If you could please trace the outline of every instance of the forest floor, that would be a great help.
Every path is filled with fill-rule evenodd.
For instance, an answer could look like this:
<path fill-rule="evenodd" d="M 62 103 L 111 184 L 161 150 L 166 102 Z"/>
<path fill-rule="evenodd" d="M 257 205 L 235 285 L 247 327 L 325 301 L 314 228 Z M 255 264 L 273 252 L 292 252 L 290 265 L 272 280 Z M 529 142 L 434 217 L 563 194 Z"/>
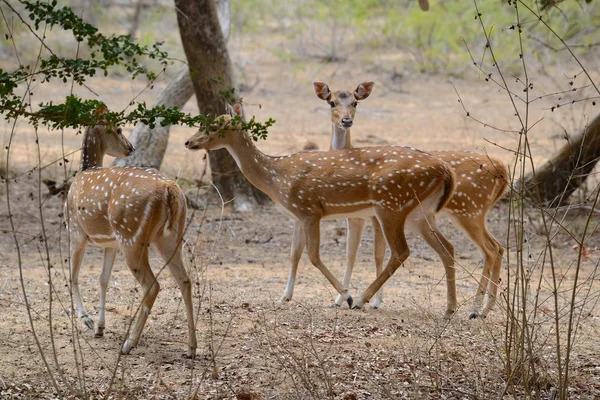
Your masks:
<path fill-rule="evenodd" d="M 422 241 L 410 235 L 411 257 L 385 285 L 384 306 L 377 311 L 367 306 L 361 311 L 330 307 L 336 293 L 321 274 L 303 256 L 292 302 L 280 304 L 288 273 L 292 222 L 269 205 L 244 214 L 222 209 L 210 187 L 192 188 L 207 209 L 189 213 L 185 249 L 186 264 L 196 284 L 194 294 L 198 343 L 197 359 L 186 359 L 187 333 L 179 291 L 166 270 L 160 274 L 161 290 L 138 347 L 128 356 L 119 357 L 119 349 L 141 295 L 121 256 L 117 260 L 108 291 L 107 330 L 101 340 L 72 317 L 68 283 L 67 242 L 61 219 L 62 197 L 46 197 L 45 187 L 41 188 L 42 213 L 38 204 L 38 156 L 33 127 L 18 123 L 11 147 L 11 172 L 15 177 L 8 187 L 15 227 L 9 225 L 7 208 L 0 211 L 0 398 L 56 398 L 52 378 L 62 387 L 83 388 L 91 398 L 102 397 L 112 381 L 113 398 L 279 399 L 520 398 L 523 392 L 506 386 L 508 363 L 516 350 L 506 345 L 508 276 L 515 273 L 516 253 L 508 203 L 503 201 L 488 215 L 488 227 L 507 248 L 498 305 L 486 320 L 468 320 L 472 299 L 482 268 L 482 256 L 466 237 L 443 220 L 441 229 L 456 246 L 460 309 L 450 321 L 442 320 L 447 291 L 441 261 Z M 472 79 L 452 79 L 392 71 L 393 56 L 372 65 L 306 63 L 298 67 L 287 67 L 274 57 L 256 57 L 238 72 L 248 115 L 278 120 L 266 140 L 257 144 L 267 154 L 282 155 L 303 149 L 309 141 L 327 150 L 330 132 L 329 107 L 314 95 L 312 81 L 326 81 L 332 89 L 353 89 L 362 81 L 375 80 L 373 95 L 359 104 L 352 136 L 355 146 L 387 144 L 409 145 L 424 149 L 468 150 L 495 156 L 512 166 L 519 135 L 505 131 L 520 129 L 507 95 L 478 74 Z M 575 326 L 576 338 L 571 355 L 570 398 L 600 398 L 600 313 L 596 305 L 599 289 L 597 271 L 600 254 L 597 234 L 579 268 L 582 285 L 577 298 L 586 304 Z M 551 395 L 556 378 L 555 329 L 548 260 L 542 260 L 545 241 L 538 215 L 532 209 L 526 230 L 532 276 L 529 291 L 542 282 L 535 326 L 536 377 L 543 399 Z M 539 165 L 564 143 L 564 132 L 575 133 L 585 124 L 585 109 L 572 107 L 552 114 L 553 98 L 544 98 L 530 107 L 530 124 L 542 118 L 529 135 L 535 165 Z M 571 210 L 552 242 L 555 269 L 563 289 L 574 285 L 577 253 L 569 233 L 580 234 L 585 219 Z M 187 151 L 182 144 L 194 131 L 174 126 L 162 170 L 171 176 L 193 183 L 207 167 L 199 154 Z M 38 130 L 43 178 L 61 180 L 65 172 L 56 159 L 79 148 L 81 135 Z M 143 84 L 126 79 L 104 78 L 90 82 L 110 108 L 122 109 L 135 97 L 150 102 L 167 82 L 167 78 L 145 92 Z M 322 224 L 322 259 L 340 279 L 344 273 L 346 233 L 345 221 L 330 221 Z M 97 281 L 103 260 L 100 249 L 88 248 L 80 278 L 84 300 L 94 316 L 97 310 Z M 350 292 L 356 296 L 374 279 L 371 227 L 366 228 Z M 552 80 L 541 75 L 535 86 L 541 95 L 568 85 L 567 79 Z M 57 85 L 35 91 L 39 101 L 65 96 Z M 69 155 L 68 169 L 77 169 L 79 154 Z M 231 55 L 238 61 L 248 56 L 235 45 Z M 3 141 L 7 144 L 12 127 L 1 125 Z M 162 266 L 157 257 L 152 257 L 155 272 Z M 3 184 L 1 204 L 6 204 L 6 188 Z M 47 241 L 40 240 L 43 220 Z M 191 100 L 185 110 L 197 112 Z M 44 361 L 54 373 L 49 379 Z M 36 340 L 46 356 L 42 361 Z"/>

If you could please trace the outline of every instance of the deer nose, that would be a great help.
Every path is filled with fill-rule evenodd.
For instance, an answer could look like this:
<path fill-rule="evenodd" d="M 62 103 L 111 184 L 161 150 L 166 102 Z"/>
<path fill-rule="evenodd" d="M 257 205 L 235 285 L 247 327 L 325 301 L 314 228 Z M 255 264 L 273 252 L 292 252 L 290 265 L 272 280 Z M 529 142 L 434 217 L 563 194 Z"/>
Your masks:
<path fill-rule="evenodd" d="M 352 119 L 353 118 L 345 117 L 341 120 L 343 126 L 347 128 L 351 127 L 353 122 Z"/>
<path fill-rule="evenodd" d="M 185 143 L 185 147 L 188 148 L 189 142 L 190 141 L 186 141 Z"/>

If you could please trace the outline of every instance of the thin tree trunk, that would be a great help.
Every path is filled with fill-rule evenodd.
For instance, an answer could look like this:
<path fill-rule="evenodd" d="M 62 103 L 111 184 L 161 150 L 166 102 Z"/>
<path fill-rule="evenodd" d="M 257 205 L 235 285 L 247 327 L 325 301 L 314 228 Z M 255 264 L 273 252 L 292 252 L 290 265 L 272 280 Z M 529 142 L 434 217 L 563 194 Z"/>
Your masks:
<path fill-rule="evenodd" d="M 113 165 L 118 166 L 130 166 L 151 167 L 160 169 L 167 147 L 170 131 L 170 125 L 162 127 L 158 125 L 152 130 L 146 125 L 140 123 L 135 128 L 131 134 L 129 139 L 137 150 L 129 157 L 115 160 Z M 189 72 L 189 68 L 187 65 L 182 68 L 159 95 L 153 105 L 156 106 L 164 105 L 170 107 L 176 106 L 182 109 L 194 93 L 194 87 Z M 217 4 L 220 26 L 226 41 L 228 40 L 230 29 L 230 15 L 229 0 L 217 0 Z"/>
<path fill-rule="evenodd" d="M 232 67 L 226 44 L 226 39 L 221 31 L 215 0 L 175 0 L 178 23 L 184 49 L 191 71 L 191 75 L 200 112 L 204 114 L 220 115 L 225 112 L 226 100 L 223 94 L 235 87 Z M 209 157 L 213 182 L 226 202 L 233 200 L 234 209 L 241 211 L 251 210 L 256 201 L 261 202 L 265 197 L 246 180 L 227 150 L 223 149 L 218 151 L 211 151 Z"/>
<path fill-rule="evenodd" d="M 150 129 L 146 124 L 139 123 L 128 138 L 137 150 L 127 158 L 121 158 L 114 161 L 113 165 L 118 166 L 132 166 L 149 167 L 160 169 L 167 147 L 170 130 L 170 125 L 166 126 L 157 125 L 154 129 Z M 194 87 L 190 78 L 189 68 L 185 65 L 170 82 L 168 86 L 160 93 L 153 106 L 164 105 L 168 107 L 176 106 L 182 108 L 192 96 L 194 93 Z"/>
<path fill-rule="evenodd" d="M 600 115 L 598 115 L 581 133 L 562 148 L 548 161 L 536 170 L 535 177 L 531 173 L 524 178 L 524 185 L 527 196 L 545 205 L 556 206 L 564 204 L 572 193 L 584 183 L 600 158 Z"/>
<path fill-rule="evenodd" d="M 133 15 L 131 21 L 131 25 L 129 29 L 128 34 L 133 37 L 136 33 L 139 27 L 141 18 L 141 14 L 143 5 L 143 0 L 137 0 L 137 2 L 135 6 Z"/>

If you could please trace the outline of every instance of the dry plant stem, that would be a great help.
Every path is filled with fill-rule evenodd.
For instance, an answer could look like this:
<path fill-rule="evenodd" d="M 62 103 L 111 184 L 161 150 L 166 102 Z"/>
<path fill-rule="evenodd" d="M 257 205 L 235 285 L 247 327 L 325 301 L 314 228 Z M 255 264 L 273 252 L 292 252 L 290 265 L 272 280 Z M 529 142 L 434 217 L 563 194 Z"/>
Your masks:
<path fill-rule="evenodd" d="M 216 351 L 214 349 L 214 337 L 212 315 L 212 286 L 209 285 L 210 301 L 209 315 L 210 317 L 210 335 L 211 345 L 210 349 L 211 353 L 211 359 L 214 368 L 213 372 L 215 380 L 218 376 L 218 373 L 216 363 L 216 357 L 223 344 L 231 325 L 232 320 L 230 320 L 228 325 L 224 336 Z M 221 229 L 223 216 L 226 204 L 220 192 L 217 187 L 213 185 L 219 196 L 221 202 L 220 207 L 221 212 L 220 217 L 218 228 L 218 233 Z M 213 243 L 213 255 L 214 253 L 214 247 L 216 244 L 216 240 Z"/>
<path fill-rule="evenodd" d="M 219 378 L 217 365 L 216 364 L 215 352 L 214 347 L 214 324 L 212 316 L 213 306 L 212 285 L 213 284 L 209 283 L 209 305 L 208 309 L 209 321 L 209 336 L 210 344 L 209 342 L 210 360 L 212 368 L 212 372 L 211 377 L 215 380 Z"/>
<path fill-rule="evenodd" d="M 53 386 L 54 386 L 58 393 L 62 393 L 61 389 L 58 385 L 54 377 L 51 369 L 46 359 L 45 355 L 38 338 L 31 313 L 31 306 L 29 302 L 25 286 L 25 281 L 23 275 L 23 267 L 19 241 L 17 237 L 17 233 L 14 221 L 14 216 L 12 213 L 10 197 L 10 179 L 6 179 L 5 182 L 8 219 L 11 227 L 12 235 L 16 250 L 19 274 L 19 279 L 21 286 L 25 305 L 32 334 L 42 360 Z M 15 118 L 11 131 L 7 147 L 6 165 L 8 166 L 10 161 L 11 147 L 15 132 L 15 127 L 17 120 Z"/>
<path fill-rule="evenodd" d="M 521 364 L 525 346 L 525 335 L 529 336 L 529 332 L 527 327 L 526 314 L 527 293 L 524 272 L 524 261 L 523 248 L 524 238 L 521 233 L 517 239 L 517 264 L 518 262 L 517 275 L 515 278 L 515 290 L 518 288 L 521 294 L 521 330 L 518 339 L 519 352 L 516 361 L 518 367 Z M 496 57 L 487 32 L 481 18 L 479 17 L 479 23 L 481 27 L 494 64 L 502 82 L 501 88 L 507 92 L 510 101 L 521 126 L 521 134 L 519 138 L 519 149 L 521 149 L 521 144 L 527 141 L 528 102 L 525 102 L 526 108 L 526 115 L 524 121 L 515 103 L 507 84 Z M 522 205 L 519 210 L 520 216 L 516 219 L 520 225 L 515 232 L 524 232 L 524 210 Z M 512 366 L 511 357 L 512 352 L 510 346 L 507 350 L 508 357 L 507 358 L 509 370 L 509 374 L 513 374 L 516 368 Z M 476 0 L 473 1 L 478 16 L 480 16 L 478 5 Z M 516 292 L 513 295 L 513 304 L 511 310 L 515 310 Z M 521 161 L 521 176 L 524 176 L 524 163 Z M 512 383 L 512 379 L 509 379 L 505 387 L 504 392 Z M 507 345 L 511 346 L 512 340 L 507 340 Z M 515 164 L 519 163 L 519 156 L 515 160 Z M 513 319 L 519 315 L 511 317 L 509 321 L 515 321 Z M 514 330 L 514 322 L 511 325 L 511 330 Z M 528 89 L 526 86 L 526 94 L 528 95 Z M 512 333 L 507 338 L 512 337 Z M 514 170 L 516 171 L 516 164 Z"/>
<path fill-rule="evenodd" d="M 80 335 L 81 331 L 75 326 L 73 318 L 75 313 L 71 313 L 71 318 L 72 330 L 74 330 L 75 335 L 72 336 L 77 340 L 72 340 L 73 344 L 73 354 L 78 372 L 78 377 L 80 381 L 80 389 L 87 398 L 87 390 L 85 370 L 86 369 L 85 362 L 85 353 L 82 347 L 81 340 L 86 340 Z M 74 310 L 72 292 L 70 289 L 71 310 Z M 76 58 L 79 56 L 80 46 L 80 41 L 77 44 Z M 73 93 L 74 80 L 71 80 L 70 94 L 72 95 Z M 69 262 L 71 262 L 71 255 L 70 257 L 71 246 L 70 235 L 69 238 Z M 63 159 L 63 164 L 66 170 L 66 164 Z M 70 288 L 72 283 L 71 279 L 69 279 Z M 67 201 L 67 196 L 65 196 L 65 201 Z M 63 131 L 62 130 L 64 136 L 64 129 Z M 65 110 L 66 115 L 67 110 Z"/>
<path fill-rule="evenodd" d="M 524 138 L 525 152 L 530 155 L 529 159 L 533 165 L 533 161 L 528 135 L 530 129 L 529 122 L 529 107 L 530 103 L 529 98 L 530 94 L 529 85 L 529 79 L 527 65 L 525 59 L 525 50 L 523 46 L 522 36 L 521 21 L 518 6 L 515 5 L 515 9 L 517 21 L 519 42 L 522 65 L 525 78 L 524 87 L 525 85 L 525 116 L 524 120 L 525 124 L 522 128 Z M 534 390 L 529 387 L 529 380 L 524 380 L 524 384 L 530 393 L 535 390 L 536 398 L 539 398 L 539 381 L 537 374 L 536 366 L 533 360 L 534 351 L 532 342 L 535 326 L 530 327 L 526 312 L 526 296 L 524 296 L 523 303 L 523 309 L 522 326 L 525 334 L 523 339 L 528 347 L 527 352 L 529 355 L 529 365 L 533 374 L 533 381 L 536 385 Z M 526 284 L 529 280 L 529 278 L 521 280 L 523 287 L 523 294 L 526 294 Z M 524 159 L 522 163 L 521 180 L 525 174 L 525 167 L 526 163 Z M 521 221 L 524 221 L 524 207 L 521 207 L 522 217 Z M 522 273 L 525 273 L 523 262 L 521 265 Z M 535 303 L 540 295 L 535 295 Z M 546 231 L 546 238 L 550 233 Z M 542 216 L 544 223 L 546 219 Z M 535 311 L 533 320 L 535 321 Z M 520 239 L 523 240 L 523 234 Z M 540 288 L 538 285 L 538 294 Z M 541 272 L 543 274 L 543 267 Z"/>
<path fill-rule="evenodd" d="M 324 361 L 319 355 L 319 351 L 316 349 L 314 341 L 314 322 L 313 317 L 311 311 L 307 309 L 310 318 L 309 325 L 311 330 L 311 334 L 309 337 L 309 341 L 310 347 L 314 355 L 318 362 L 318 365 L 321 369 L 327 390 L 327 395 L 333 400 L 334 396 L 333 385 L 330 377 L 324 365 Z"/>
<path fill-rule="evenodd" d="M 569 314 L 569 322 L 567 332 L 567 339 L 565 361 L 564 379 L 561 386 L 560 391 L 561 398 L 567 399 L 568 379 L 570 357 L 574 341 L 575 332 L 573 327 L 574 323 L 575 305 L 576 289 L 579 276 L 585 239 L 585 235 L 590 224 L 593 213 L 589 213 L 582 235 L 581 243 L 584 244 L 579 247 L 576 270 L 574 280 L 571 298 Z M 600 190 L 597 191 L 592 205 L 594 209 L 598 202 L 600 195 Z"/>
<path fill-rule="evenodd" d="M 213 369 L 211 376 L 213 380 L 218 378 L 218 370 L 216 364 L 216 356 L 218 352 L 214 352 L 214 338 L 212 314 L 213 307 L 212 300 L 212 287 L 209 281 L 208 289 L 209 291 L 209 306 L 208 310 L 209 314 L 209 336 L 210 341 L 209 350 L 211 354 L 211 365 Z M 220 204 L 220 214 L 215 237 L 218 238 L 218 235 L 221 233 L 225 208 L 226 204 L 217 186 L 213 184 L 213 187 L 219 196 Z M 209 260 L 212 260 L 214 255 L 216 252 L 215 247 L 218 240 L 214 240 L 212 246 Z M 201 177 L 205 176 L 207 169 L 207 159 L 205 156 L 204 161 L 204 168 Z M 193 393 L 194 398 L 197 396 L 200 389 L 200 382 Z M 201 376 L 205 376 L 209 369 L 208 365 Z M 230 321 L 227 330 L 228 332 L 232 321 Z M 223 342 L 222 341 L 218 348 L 220 349 Z M 198 314 L 200 310 L 200 307 L 198 307 Z M 205 216 L 206 214 L 206 208 L 205 210 Z M 196 320 L 198 322 L 198 316 Z"/>
<path fill-rule="evenodd" d="M 71 341 L 73 354 L 73 359 L 74 359 L 77 372 L 80 389 L 85 396 L 87 388 L 85 382 L 85 365 L 84 352 L 82 348 L 80 331 L 76 325 L 75 312 L 71 312 L 70 317 L 71 331 L 73 340 Z M 70 310 L 75 310 L 73 299 L 73 293 L 71 289 L 69 292 Z M 71 244 L 70 235 L 67 231 L 69 258 L 69 264 L 71 261 Z M 62 151 L 64 155 L 64 128 L 61 132 L 61 139 L 63 143 Z M 67 182 L 66 165 L 63 158 L 63 166 L 65 173 L 65 177 L 64 182 Z M 70 272 L 68 276 L 69 287 L 72 287 L 72 282 Z M 72 79 L 71 84 L 70 94 L 73 94 L 73 81 Z M 80 48 L 80 44 L 78 41 L 77 48 L 77 56 Z M 66 203 L 68 200 L 68 196 L 64 195 Z M 65 115 L 67 111 L 65 110 Z"/>
<path fill-rule="evenodd" d="M 550 253 L 551 260 L 550 264 L 552 272 L 553 282 L 553 295 L 555 307 L 555 320 L 557 359 L 559 375 L 560 399 L 567 399 L 567 394 L 570 357 L 574 342 L 574 337 L 577 333 L 573 331 L 573 323 L 575 316 L 576 299 L 577 289 L 585 237 L 588 228 L 591 220 L 592 214 L 588 215 L 581 241 L 576 241 L 580 243 L 575 273 L 574 282 L 571 291 L 571 296 L 568 315 L 569 321 L 567 331 L 567 341 L 565 346 L 564 369 L 562 365 L 560 333 L 560 317 L 558 303 L 558 291 L 559 287 L 556 281 L 555 265 L 553 261 L 553 252 L 549 240 L 550 232 L 548 228 L 544 211 L 541 215 L 545 230 L 547 239 L 547 248 Z M 571 51 L 563 40 L 559 37 L 561 41 L 566 47 L 588 77 L 597 91 L 598 89 L 580 61 Z M 598 191 L 593 203 L 593 209 L 598 201 Z M 523 4 L 532 14 L 536 15 L 528 6 L 519 1 L 519 3 Z M 535 180 L 535 168 L 532 164 L 532 174 Z M 558 37 L 554 31 L 544 22 L 545 26 L 550 29 L 552 33 Z M 564 188 L 562 196 L 566 195 L 568 186 Z M 531 150 L 527 141 L 527 150 L 531 155 Z M 569 181 L 573 176 L 574 170 L 569 178 Z"/>
<path fill-rule="evenodd" d="M 272 330 L 273 335 L 277 341 L 274 345 L 272 338 L 267 328 L 270 324 L 266 319 L 264 314 L 262 314 L 263 319 L 262 328 L 270 348 L 271 354 L 275 356 L 279 364 L 286 372 L 288 376 L 292 381 L 297 393 L 302 393 L 302 389 L 308 392 L 311 398 L 318 400 L 322 399 L 323 395 L 318 391 L 317 386 L 313 381 L 315 376 L 309 369 L 307 365 L 307 357 L 311 355 L 319 360 L 318 353 L 314 347 L 313 330 L 310 331 L 310 349 L 308 356 L 306 347 L 298 343 L 297 350 L 302 353 L 300 357 L 296 352 L 292 351 L 288 340 L 280 335 L 275 325 Z M 330 390 L 331 385 L 327 383 L 327 378 L 325 378 L 327 388 L 327 396 L 333 399 L 333 395 Z M 305 311 L 308 308 L 304 307 Z M 309 326 L 312 326 L 312 321 Z M 321 368 L 321 363 L 318 364 Z"/>
<path fill-rule="evenodd" d="M 66 386 L 69 392 L 73 392 L 71 385 L 65 377 L 59 363 L 53 328 L 52 308 L 53 304 L 53 293 L 54 289 L 52 280 L 50 251 L 49 250 L 43 211 L 42 204 L 41 181 L 42 183 L 41 170 L 41 153 L 39 136 L 37 126 L 34 130 L 38 165 L 37 164 L 38 180 L 37 184 L 38 196 L 38 210 L 40 218 L 41 228 L 41 235 L 43 240 L 46 258 L 42 263 L 42 265 L 46 264 L 47 268 L 48 284 L 48 319 L 49 335 L 52 351 L 52 355 L 56 368 L 58 374 L 62 381 Z M 33 70 L 36 70 L 44 47 L 40 46 Z M 27 89 L 24 93 L 30 93 L 29 89 L 31 82 L 29 80 Z M 46 37 L 47 26 L 44 26 L 44 32 L 43 37 Z"/>
<path fill-rule="evenodd" d="M 200 311 L 202 308 L 204 295 L 206 291 L 206 284 L 204 284 L 200 287 L 201 276 L 206 273 L 206 268 L 202 268 L 199 272 L 196 268 L 196 258 L 192 258 L 192 268 L 197 271 L 195 276 L 194 281 L 197 286 L 197 293 L 198 303 L 194 319 L 196 326 L 196 331 L 200 318 Z M 188 398 L 196 398 L 200 386 L 200 382 L 194 391 L 192 384 L 196 375 L 195 363 L 191 363 L 190 372 L 190 384 L 188 392 Z M 208 211 L 208 206 L 205 206 L 201 218 L 200 216 L 201 223 L 196 231 L 196 239 L 194 243 L 198 242 L 200 234 L 200 229 L 199 229 L 204 221 Z M 194 219 L 195 220 L 196 209 L 194 209 L 187 225 L 186 232 Z M 207 170 L 207 161 L 205 157 L 204 166 L 200 180 L 200 182 L 205 175 Z M 196 192 L 196 197 L 198 197 L 199 187 Z"/>
<path fill-rule="evenodd" d="M 41 228 L 41 234 L 43 241 L 43 245 L 45 252 L 45 260 L 43 260 L 42 265 L 46 264 L 46 268 L 48 279 L 48 318 L 49 336 L 51 344 L 53 359 L 55 363 L 57 371 L 62 381 L 69 389 L 71 392 L 70 384 L 65 378 L 59 363 L 53 328 L 52 308 L 53 304 L 53 293 L 54 289 L 51 271 L 52 267 L 48 242 L 44 220 L 44 215 L 42 205 L 41 180 L 41 169 L 38 167 L 38 179 L 37 186 L 38 194 L 38 210 L 40 218 Z M 38 128 L 34 129 L 36 140 L 36 147 L 38 159 L 38 166 L 41 166 L 41 153 L 39 141 Z"/>
<path fill-rule="evenodd" d="M 544 20 L 542 16 L 538 14 L 528 5 L 521 0 L 518 0 L 518 3 L 522 5 L 544 25 L 563 45 L 571 55 L 573 59 L 577 62 L 595 89 L 598 94 L 600 94 L 600 90 L 591 77 L 584 66 L 579 59 L 573 52 L 570 47 L 558 33 Z"/>
<path fill-rule="evenodd" d="M 5 181 L 7 210 L 8 214 L 8 218 L 11 228 L 12 237 L 14 242 L 17 255 L 18 268 L 19 272 L 19 278 L 28 319 L 33 337 L 37 348 L 41 358 L 52 384 L 58 393 L 63 393 L 55 379 L 49 364 L 48 363 L 37 334 L 31 313 L 31 306 L 27 295 L 23 273 L 23 267 L 20 246 L 15 225 L 14 217 L 11 208 L 10 193 L 10 180 L 8 176 Z M 11 128 L 7 146 L 6 159 L 6 171 L 9 172 L 10 159 L 13 140 L 14 140 L 17 118 L 15 118 Z M 15 48 L 15 54 L 19 55 L 11 33 L 11 42 Z M 31 82 L 29 79 L 25 93 L 29 93 Z M 9 28 L 4 12 L 0 9 L 4 21 Z M 26 94 L 21 98 L 21 105 L 23 104 Z"/>
<path fill-rule="evenodd" d="M 262 322 L 259 326 L 263 334 L 266 338 L 270 353 L 274 356 L 276 360 L 284 372 L 291 380 L 296 393 L 300 393 L 301 389 L 297 382 L 297 378 L 298 376 L 302 377 L 302 375 L 292 370 L 292 364 L 281 357 L 280 353 L 276 349 L 277 344 L 274 344 L 272 338 L 268 333 L 267 328 L 269 325 L 264 312 L 261 312 Z M 284 346 L 284 351 L 288 350 Z"/>
<path fill-rule="evenodd" d="M 529 322 L 537 319 L 537 310 L 534 305 L 533 315 L 527 318 L 527 299 L 528 295 L 527 284 L 529 277 L 525 270 L 525 264 L 523 250 L 524 237 L 521 233 L 518 237 L 517 253 L 519 266 L 515 282 L 515 293 L 512 298 L 513 303 L 508 310 L 515 310 L 516 293 L 520 293 L 521 297 L 520 311 L 521 319 L 519 328 L 514 324 L 507 325 L 506 338 L 513 337 L 512 329 L 519 329 L 518 341 L 518 350 L 521 355 L 514 359 L 517 363 L 513 368 L 510 364 L 512 360 L 509 340 L 507 354 L 508 370 L 511 375 L 519 369 L 519 365 L 527 359 L 528 365 L 533 375 L 533 382 L 537 387 L 538 381 L 536 367 L 533 361 L 533 348 L 532 337 L 538 335 L 529 329 Z M 539 204 L 535 207 L 539 209 L 546 238 L 546 249 L 549 253 L 553 284 L 554 312 L 555 333 L 560 394 L 561 398 L 566 398 L 568 383 L 568 370 L 573 341 L 576 332 L 573 332 L 573 322 L 576 310 L 575 297 L 578 290 L 579 268 L 581 261 L 583 246 L 580 247 L 575 274 L 575 281 L 571 289 L 571 298 L 569 304 L 569 325 L 567 331 L 566 353 L 564 359 L 565 366 L 561 364 L 563 360 L 561 353 L 560 327 L 561 311 L 558 305 L 560 283 L 557 282 L 552 247 L 550 246 L 551 236 L 549 225 L 546 219 L 547 213 L 550 217 L 552 222 L 556 222 L 555 215 L 549 215 Z M 525 106 L 525 118 L 521 120 L 521 115 L 515 105 L 494 55 L 486 33 L 486 38 L 490 47 L 490 53 L 497 69 L 504 83 L 501 87 L 507 91 L 516 113 L 522 125 L 521 135 L 518 148 L 523 150 L 518 151 L 519 156 L 523 159 L 523 155 L 532 163 L 532 155 L 527 133 L 532 128 L 528 125 L 529 97 L 527 68 L 524 56 L 521 57 L 525 76 L 526 97 L 524 102 Z M 517 232 L 524 232 L 524 197 L 523 189 L 520 187 L 519 217 L 515 221 L 521 225 L 517 227 Z M 523 46 L 521 26 L 518 5 L 524 3 L 518 2 L 515 6 L 516 11 L 521 55 L 525 54 Z M 529 387 L 529 380 L 526 375 L 528 371 L 524 370 L 523 382 L 527 391 L 531 395 L 534 391 L 539 398 L 539 387 L 533 388 Z M 520 175 L 523 180 L 525 163 L 521 162 Z M 586 224 L 585 231 L 590 227 L 591 213 Z M 539 301 L 539 294 L 534 297 L 534 304 L 537 305 Z M 577 61 L 587 76 L 589 75 L 579 60 Z M 536 15 L 528 6 L 524 5 L 532 14 Z M 538 285 L 538 293 L 541 286 L 541 276 Z M 486 32 L 480 19 L 482 31 Z M 585 240 L 585 232 L 584 235 L 579 243 Z M 516 322 L 514 315 L 509 318 Z M 510 378 L 508 384 L 505 388 L 505 392 L 510 384 Z M 535 175 L 535 168 L 532 164 L 534 177 Z M 545 22 L 543 23 L 556 35 Z M 593 203 L 596 205 L 597 195 Z M 566 44 L 560 37 L 561 43 Z M 511 287 L 509 274 L 509 288 Z M 570 49 L 571 55 L 576 58 Z M 566 189 L 562 196 L 566 195 Z M 541 273 L 543 274 L 543 265 Z M 519 158 L 514 161 L 518 162 Z"/>

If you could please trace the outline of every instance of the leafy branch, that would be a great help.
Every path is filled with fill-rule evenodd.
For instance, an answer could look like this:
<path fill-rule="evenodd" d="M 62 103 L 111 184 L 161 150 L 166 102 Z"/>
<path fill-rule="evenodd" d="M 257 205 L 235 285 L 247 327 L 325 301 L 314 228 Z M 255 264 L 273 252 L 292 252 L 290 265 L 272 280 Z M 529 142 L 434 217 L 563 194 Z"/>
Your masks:
<path fill-rule="evenodd" d="M 49 56 L 39 59 L 39 69 L 26 65 L 19 65 L 15 71 L 9 72 L 0 69 L 0 112 L 8 120 L 24 117 L 34 126 L 44 125 L 51 129 L 78 128 L 102 123 L 115 125 L 143 123 L 153 129 L 158 123 L 162 126 L 177 124 L 200 128 L 213 125 L 216 117 L 203 115 L 193 116 L 183 112 L 176 107 L 156 106 L 149 110 L 144 103 L 138 103 L 133 111 L 126 111 L 98 113 L 100 109 L 104 110 L 108 107 L 99 100 L 83 99 L 75 95 L 68 95 L 62 103 L 41 103 L 36 111 L 31 110 L 31 105 L 24 101 L 23 94 L 19 92 L 19 87 L 26 82 L 40 80 L 43 84 L 54 78 L 62 79 L 65 83 L 70 80 L 80 85 L 100 71 L 106 76 L 111 68 L 118 66 L 125 68 L 134 79 L 143 75 L 152 82 L 158 75 L 142 64 L 138 59 L 145 58 L 155 60 L 161 65 L 164 71 L 170 62 L 167 53 L 161 50 L 161 43 L 156 43 L 151 46 L 140 46 L 130 35 L 116 35 L 106 36 L 98 32 L 97 28 L 85 22 L 68 7 L 57 7 L 57 0 L 49 2 L 24 0 L 19 0 L 27 12 L 27 17 L 23 17 L 7 0 L 1 0 L 37 38 L 48 52 Z M 58 55 L 44 44 L 44 39 L 36 33 L 44 23 L 47 28 L 60 27 L 63 31 L 71 32 L 77 42 L 85 42 L 90 50 L 89 58 L 70 58 Z M 248 130 L 254 139 L 266 138 L 267 130 L 275 121 L 271 119 L 264 124 L 259 123 L 253 118 L 248 123 L 242 123 L 242 128 Z M 231 89 L 222 94 L 227 99 L 233 96 L 235 90 Z"/>

